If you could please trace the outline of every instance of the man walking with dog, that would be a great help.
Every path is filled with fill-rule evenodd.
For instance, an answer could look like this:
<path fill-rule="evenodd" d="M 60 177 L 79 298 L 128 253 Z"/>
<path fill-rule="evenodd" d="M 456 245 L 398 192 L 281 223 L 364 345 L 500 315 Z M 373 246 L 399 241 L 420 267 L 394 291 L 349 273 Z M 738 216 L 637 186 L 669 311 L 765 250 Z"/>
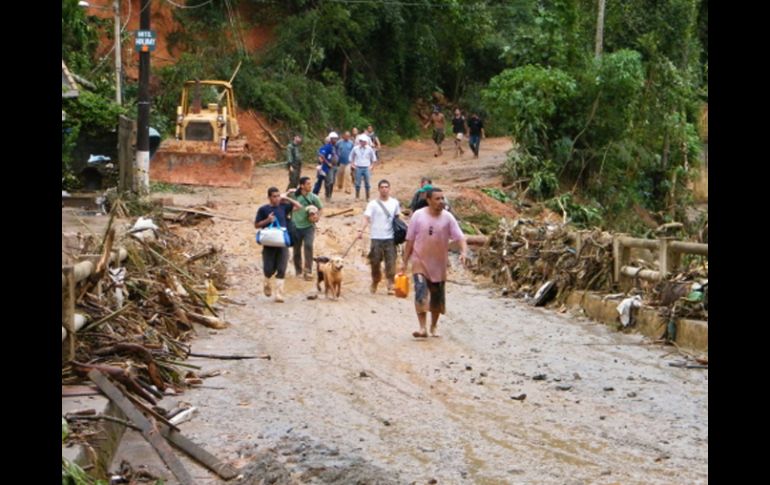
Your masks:
<path fill-rule="evenodd" d="M 415 293 L 415 307 L 420 328 L 411 335 L 416 338 L 428 338 L 426 317 L 429 310 L 431 314 L 430 336 L 438 338 L 437 325 L 440 315 L 445 313 L 445 284 L 447 277 L 449 240 L 457 241 L 461 246 L 460 263 L 465 264 L 467 252 L 467 242 L 454 216 L 445 210 L 443 191 L 437 187 L 433 187 L 425 193 L 428 206 L 418 210 L 411 217 L 408 228 L 401 272 L 405 272 L 411 259 Z"/>
<path fill-rule="evenodd" d="M 302 274 L 304 279 L 308 281 L 312 281 L 313 248 L 315 232 L 315 224 L 320 217 L 320 213 L 323 206 L 319 197 L 312 193 L 312 183 L 310 177 L 304 176 L 300 178 L 299 190 L 290 195 L 302 207 L 291 216 L 296 229 L 296 239 L 293 243 L 293 260 L 297 277 Z M 302 258 L 304 250 L 304 273 Z"/>
<path fill-rule="evenodd" d="M 372 294 L 376 293 L 378 285 L 382 278 L 381 264 L 384 260 L 385 272 L 387 283 L 387 295 L 394 295 L 393 287 L 395 275 L 396 257 L 393 228 L 393 218 L 400 216 L 400 202 L 395 198 L 390 197 L 390 182 L 384 179 L 378 182 L 379 197 L 369 202 L 365 210 L 362 224 L 358 232 L 358 239 L 362 238 L 367 226 L 371 225 L 369 261 L 371 265 L 372 282 L 370 288 Z"/>
<path fill-rule="evenodd" d="M 270 297 L 273 292 L 272 279 L 276 275 L 275 286 L 275 302 L 284 302 L 283 294 L 286 268 L 288 263 L 289 253 L 288 247 L 282 247 L 262 246 L 262 258 L 264 278 L 263 289 L 265 296 Z M 281 194 L 278 188 L 270 187 L 267 192 L 269 203 L 260 207 L 257 212 L 254 225 L 256 229 L 263 229 L 277 220 L 281 227 L 288 228 L 288 216 L 293 210 L 303 208 L 298 202 L 288 198 L 287 194 Z"/>

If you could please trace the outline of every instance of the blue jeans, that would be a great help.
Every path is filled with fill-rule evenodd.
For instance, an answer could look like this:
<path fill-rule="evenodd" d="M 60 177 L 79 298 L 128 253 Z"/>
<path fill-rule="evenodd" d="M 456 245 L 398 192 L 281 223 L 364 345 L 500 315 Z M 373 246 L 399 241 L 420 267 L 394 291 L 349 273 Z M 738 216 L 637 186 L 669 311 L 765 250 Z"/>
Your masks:
<path fill-rule="evenodd" d="M 338 168 L 336 167 L 331 167 L 326 175 L 324 183 L 325 191 L 325 195 L 326 199 L 331 199 L 333 192 L 335 180 Z"/>
<path fill-rule="evenodd" d="M 364 179 L 366 191 L 368 192 L 371 188 L 370 183 L 370 172 L 369 167 L 355 167 L 355 189 L 357 193 L 360 191 L 361 183 L 361 179 Z"/>
<path fill-rule="evenodd" d="M 326 174 L 322 172 L 322 174 L 317 174 L 317 179 L 312 190 L 312 194 L 318 195 L 320 192 L 321 186 L 323 185 L 326 178 Z"/>
<path fill-rule="evenodd" d="M 469 145 L 471 149 L 476 156 L 478 156 L 479 149 L 480 143 L 480 135 L 470 135 L 469 140 Z"/>

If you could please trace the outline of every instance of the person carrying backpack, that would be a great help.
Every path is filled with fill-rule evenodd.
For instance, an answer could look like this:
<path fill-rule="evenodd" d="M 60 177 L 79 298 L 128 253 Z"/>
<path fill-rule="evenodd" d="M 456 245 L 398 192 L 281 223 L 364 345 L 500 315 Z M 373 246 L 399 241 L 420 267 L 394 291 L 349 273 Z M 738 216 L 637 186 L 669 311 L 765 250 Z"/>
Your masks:
<path fill-rule="evenodd" d="M 390 197 L 390 182 L 384 179 L 378 182 L 379 197 L 370 201 L 365 209 L 364 216 L 357 238 L 361 239 L 367 226 L 371 225 L 370 240 L 371 238 L 370 251 L 368 257 L 371 267 L 372 282 L 370 288 L 372 294 L 376 293 L 378 285 L 382 278 L 381 264 L 384 259 L 385 273 L 387 281 L 387 295 L 393 295 L 396 264 L 396 245 L 394 239 L 393 219 L 400 215 L 400 203 L 396 198 Z"/>

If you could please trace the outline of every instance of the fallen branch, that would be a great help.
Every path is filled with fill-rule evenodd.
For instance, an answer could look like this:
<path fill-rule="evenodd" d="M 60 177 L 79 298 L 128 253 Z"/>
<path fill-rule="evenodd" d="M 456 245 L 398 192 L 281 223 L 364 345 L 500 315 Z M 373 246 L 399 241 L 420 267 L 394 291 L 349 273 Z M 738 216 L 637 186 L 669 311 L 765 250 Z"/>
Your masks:
<path fill-rule="evenodd" d="M 81 420 L 92 421 L 108 421 L 117 423 L 133 429 L 141 432 L 141 428 L 129 422 L 112 416 L 106 415 L 89 416 L 87 415 L 76 415 L 69 413 L 64 415 L 67 421 Z"/>
<path fill-rule="evenodd" d="M 672 362 L 674 363 L 669 363 L 669 366 L 673 367 L 689 369 L 708 369 L 708 365 L 698 364 L 689 364 L 678 362 Z"/>
<path fill-rule="evenodd" d="M 252 117 L 253 117 L 264 131 L 269 135 L 271 139 L 276 145 L 280 149 L 284 148 L 278 139 L 270 129 L 264 125 L 257 115 L 253 112 L 251 112 Z"/>
<path fill-rule="evenodd" d="M 216 213 L 186 208 L 166 206 L 162 209 L 167 210 L 174 212 L 181 212 L 194 214 L 198 215 L 202 215 L 208 217 L 215 217 L 232 221 L 241 222 L 245 219 L 234 218 Z"/>
<path fill-rule="evenodd" d="M 348 213 L 352 212 L 356 209 L 353 207 L 347 209 L 336 212 L 329 214 L 324 214 L 324 218 L 329 218 Z"/>
<path fill-rule="evenodd" d="M 137 380 L 131 375 L 127 369 L 97 364 L 88 364 L 72 361 L 71 363 L 76 372 L 85 373 L 89 374 L 94 371 L 98 371 L 109 376 L 122 384 L 129 390 L 134 392 L 146 400 L 154 405 L 157 402 L 153 396 L 139 384 Z"/>
<path fill-rule="evenodd" d="M 218 329 L 224 329 L 228 327 L 228 324 L 218 318 L 199 314 L 189 311 L 184 311 L 189 319 L 195 322 L 203 325 L 209 328 Z"/>
<path fill-rule="evenodd" d="M 115 353 L 129 353 L 137 356 L 141 361 L 147 365 L 148 374 L 153 385 L 162 391 L 166 389 L 166 385 L 161 378 L 158 368 L 150 351 L 141 345 L 130 343 L 119 343 L 110 347 L 100 349 L 94 352 L 97 355 L 107 355 Z"/>
<path fill-rule="evenodd" d="M 94 278 L 97 279 L 101 277 L 106 269 L 110 259 L 112 248 L 114 242 L 115 236 L 115 228 L 110 228 L 107 233 L 103 246 L 102 254 L 97 264 L 94 273 Z"/>
<path fill-rule="evenodd" d="M 245 355 L 247 356 L 229 355 L 206 354 L 202 353 L 191 353 L 187 354 L 191 357 L 208 358 L 212 359 L 229 360 L 257 359 L 271 360 L 271 356 L 269 354 L 265 354 L 257 356 L 253 356 Z"/>
<path fill-rule="evenodd" d="M 216 254 L 217 253 L 217 249 L 216 248 L 212 246 L 206 250 L 199 253 L 188 258 L 185 262 L 185 264 L 189 264 L 199 259 Z"/>
<path fill-rule="evenodd" d="M 144 438 L 150 443 L 166 464 L 171 470 L 175 477 L 183 484 L 194 484 L 195 482 L 179 460 L 174 454 L 167 442 L 160 437 L 158 427 L 139 412 L 129 401 L 130 397 L 124 394 L 102 374 L 97 370 L 91 370 L 87 375 L 129 418 L 141 428 L 141 432 Z"/>
<path fill-rule="evenodd" d="M 116 317 L 134 305 L 133 301 L 128 303 L 119 309 L 106 316 L 101 319 L 89 324 L 87 324 L 81 328 L 80 332 L 82 333 L 88 330 L 95 329 L 102 324 Z"/>

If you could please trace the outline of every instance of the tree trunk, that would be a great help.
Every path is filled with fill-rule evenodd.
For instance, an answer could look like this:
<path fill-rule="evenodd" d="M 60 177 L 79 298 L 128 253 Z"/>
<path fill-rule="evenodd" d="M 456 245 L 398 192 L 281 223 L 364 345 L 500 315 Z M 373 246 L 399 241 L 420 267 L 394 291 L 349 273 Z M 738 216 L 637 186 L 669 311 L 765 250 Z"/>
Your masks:
<path fill-rule="evenodd" d="M 595 57 L 598 58 L 602 56 L 603 42 L 604 18 L 606 0 L 598 0 L 597 26 L 596 30 L 595 49 Z"/>

